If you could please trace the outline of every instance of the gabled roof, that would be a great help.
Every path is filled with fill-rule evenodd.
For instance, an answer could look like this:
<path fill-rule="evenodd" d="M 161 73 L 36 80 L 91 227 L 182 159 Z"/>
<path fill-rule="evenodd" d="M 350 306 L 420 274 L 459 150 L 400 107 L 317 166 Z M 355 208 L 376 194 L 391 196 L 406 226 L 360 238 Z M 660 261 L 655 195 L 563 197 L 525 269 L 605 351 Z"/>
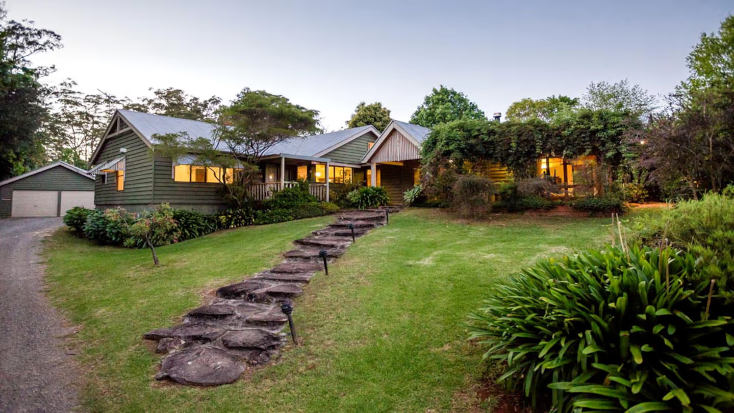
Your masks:
<path fill-rule="evenodd" d="M 61 161 L 56 162 L 40 168 L 12 178 L 8 179 L 4 181 L 0 182 L 0 187 L 5 185 L 28 177 L 45 171 L 53 168 L 59 166 L 63 167 L 71 171 L 79 174 L 94 181 L 94 178 L 88 174 L 88 172 L 82 169 Z"/>
<path fill-rule="evenodd" d="M 202 137 L 210 140 L 214 139 L 215 124 L 199 121 L 184 119 L 120 109 L 116 111 L 110 124 L 112 125 L 115 117 L 119 116 L 140 136 L 149 147 L 159 143 L 153 136 L 173 133 L 185 133 L 194 138 Z M 367 133 L 371 132 L 379 137 L 379 130 L 369 125 L 324 134 L 305 137 L 295 137 L 280 143 L 271 148 L 265 155 L 295 155 L 313 157 L 319 157 Z M 104 142 L 103 138 L 91 159 L 93 163 Z"/>
<path fill-rule="evenodd" d="M 287 154 L 318 157 L 322 156 L 358 138 L 370 132 L 379 137 L 379 130 L 370 125 L 318 135 L 313 135 L 302 138 L 293 138 L 278 144 L 268 150 L 266 155 L 274 155 Z"/>
<path fill-rule="evenodd" d="M 371 159 L 388 138 L 391 133 L 395 130 L 397 130 L 403 135 L 410 140 L 412 144 L 419 148 L 431 132 L 431 129 L 422 126 L 396 120 L 392 120 L 382 133 L 376 142 L 363 158 L 361 163 L 369 163 Z"/>

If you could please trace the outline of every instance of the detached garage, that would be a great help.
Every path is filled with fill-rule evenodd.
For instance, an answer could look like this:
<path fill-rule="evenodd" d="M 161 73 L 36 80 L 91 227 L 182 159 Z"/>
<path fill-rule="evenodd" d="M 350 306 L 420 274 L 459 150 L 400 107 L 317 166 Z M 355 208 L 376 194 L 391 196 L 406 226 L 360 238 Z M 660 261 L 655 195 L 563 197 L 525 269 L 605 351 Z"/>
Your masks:
<path fill-rule="evenodd" d="M 0 218 L 13 217 L 53 217 L 62 216 L 70 209 L 76 206 L 94 208 L 94 178 L 88 175 L 86 171 L 63 162 L 56 162 L 43 168 L 0 182 Z"/>

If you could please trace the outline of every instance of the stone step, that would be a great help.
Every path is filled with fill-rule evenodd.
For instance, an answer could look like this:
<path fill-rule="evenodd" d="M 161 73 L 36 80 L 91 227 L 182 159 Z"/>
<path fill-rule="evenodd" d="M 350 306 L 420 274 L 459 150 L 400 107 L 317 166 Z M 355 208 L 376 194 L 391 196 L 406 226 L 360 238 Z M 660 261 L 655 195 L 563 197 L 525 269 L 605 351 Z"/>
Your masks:
<path fill-rule="evenodd" d="M 193 340 L 205 342 L 213 341 L 224 333 L 223 329 L 200 323 L 185 323 L 171 327 L 158 329 L 148 332 L 143 335 L 143 338 L 153 340 L 159 340 L 165 338 L 179 338 L 185 340 Z"/>
<path fill-rule="evenodd" d="M 360 228 L 374 228 L 380 225 L 373 221 L 348 221 L 338 221 L 328 226 L 331 228 L 348 228 L 351 223 L 355 229 Z"/>
<path fill-rule="evenodd" d="M 315 262 L 307 262 L 301 261 L 299 262 L 284 262 L 274 267 L 269 270 L 270 273 L 301 274 L 307 274 L 323 270 L 323 264 Z"/>
<path fill-rule="evenodd" d="M 314 231 L 312 233 L 313 235 L 325 237 L 344 237 L 351 238 L 353 232 L 347 228 L 337 227 L 335 228 L 330 228 Z M 369 232 L 369 228 L 355 228 L 354 233 L 354 237 L 359 237 Z"/>
<path fill-rule="evenodd" d="M 290 283 L 286 284 L 279 284 L 265 288 L 253 291 L 248 296 L 248 300 L 257 302 L 270 301 L 274 299 L 290 298 L 299 296 L 303 294 L 303 290 L 297 285 Z"/>
<path fill-rule="evenodd" d="M 320 247 L 327 248 L 344 248 L 351 244 L 351 237 L 347 238 L 343 237 L 309 237 L 302 239 L 294 241 L 297 244 L 303 245 Z"/>
<path fill-rule="evenodd" d="M 289 259 L 308 259 L 308 260 L 320 258 L 319 254 L 322 249 L 316 248 L 311 248 L 304 247 L 292 250 L 285 253 L 284 256 Z M 345 250 L 338 248 L 325 248 L 323 249 L 327 254 L 327 258 L 337 258 L 344 254 Z"/>
<path fill-rule="evenodd" d="M 357 213 L 359 214 L 343 215 L 339 218 L 339 221 L 349 221 L 353 220 L 368 221 L 378 221 L 380 222 L 385 220 L 385 213 L 379 213 L 375 214 L 373 213 Z"/>
<path fill-rule="evenodd" d="M 241 330 L 229 331 L 221 337 L 222 345 L 228 348 L 235 349 L 256 349 L 267 350 L 277 348 L 283 344 L 283 338 L 279 335 L 263 329 L 252 328 Z"/>
<path fill-rule="evenodd" d="M 246 319 L 246 324 L 253 326 L 280 326 L 285 325 L 288 321 L 287 316 L 281 312 L 277 313 L 265 313 L 257 314 L 253 316 Z"/>
<path fill-rule="evenodd" d="M 219 297 L 230 299 L 245 299 L 249 293 L 256 290 L 264 288 L 271 284 L 258 280 L 248 279 L 246 281 L 222 287 L 217 290 L 216 295 Z"/>
<path fill-rule="evenodd" d="M 278 282 L 297 283 L 309 283 L 312 277 L 311 273 L 306 274 L 302 273 L 279 273 L 263 272 L 258 274 L 253 278 L 260 279 L 268 281 Z"/>

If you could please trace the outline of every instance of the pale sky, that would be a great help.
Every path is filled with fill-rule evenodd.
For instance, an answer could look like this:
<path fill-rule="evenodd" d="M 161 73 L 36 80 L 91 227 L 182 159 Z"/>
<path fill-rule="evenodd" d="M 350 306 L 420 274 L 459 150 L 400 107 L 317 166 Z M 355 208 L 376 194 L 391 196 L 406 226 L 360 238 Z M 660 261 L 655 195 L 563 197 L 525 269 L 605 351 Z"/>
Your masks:
<path fill-rule="evenodd" d="M 68 77 L 77 81 L 84 92 L 102 91 L 133 98 L 148 94 L 147 88 L 175 87 L 202 98 L 217 95 L 229 102 L 244 86 L 284 95 L 297 104 L 321 111 L 323 124 L 330 130 L 342 129 L 359 101 L 382 102 L 397 120 L 407 120 L 431 89 L 443 83 L 467 94 L 488 116 L 525 97 L 543 98 L 557 93 L 579 98 L 591 81 L 615 82 L 625 78 L 655 94 L 667 94 L 688 75 L 684 60 L 703 32 L 715 32 L 723 19 L 734 11 L 734 1 L 460 1 L 205 1 L 7 0 L 8 18 L 35 20 L 36 26 L 60 33 L 65 48 L 33 58 L 37 65 L 55 64 L 59 71 L 46 81 L 54 83 Z"/>

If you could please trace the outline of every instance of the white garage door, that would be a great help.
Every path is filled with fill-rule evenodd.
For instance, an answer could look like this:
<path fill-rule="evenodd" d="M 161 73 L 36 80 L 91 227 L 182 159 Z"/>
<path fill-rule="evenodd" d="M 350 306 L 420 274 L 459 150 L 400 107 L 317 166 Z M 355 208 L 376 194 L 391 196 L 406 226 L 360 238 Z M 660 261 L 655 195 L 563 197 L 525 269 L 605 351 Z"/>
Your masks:
<path fill-rule="evenodd" d="M 61 216 L 65 215 L 67 210 L 78 206 L 93 209 L 95 205 L 94 202 L 94 191 L 62 191 L 61 196 L 61 209 L 60 207 Z"/>
<path fill-rule="evenodd" d="M 11 217 L 53 217 L 57 216 L 58 208 L 58 191 L 30 191 L 14 190 L 12 196 L 12 204 Z"/>

